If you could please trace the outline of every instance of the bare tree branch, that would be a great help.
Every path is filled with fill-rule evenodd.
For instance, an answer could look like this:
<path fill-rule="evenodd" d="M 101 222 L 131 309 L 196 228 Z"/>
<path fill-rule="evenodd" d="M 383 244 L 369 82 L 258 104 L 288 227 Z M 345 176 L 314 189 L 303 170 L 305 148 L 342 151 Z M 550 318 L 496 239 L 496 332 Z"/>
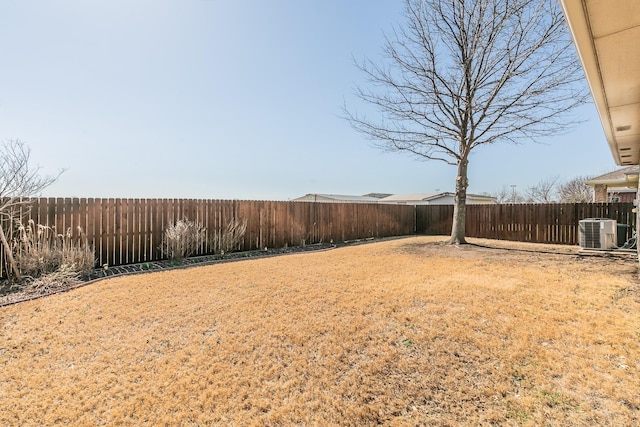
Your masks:
<path fill-rule="evenodd" d="M 59 171 L 55 176 L 40 176 L 40 166 L 33 167 L 30 163 L 30 150 L 21 140 L 9 140 L 4 142 L 0 143 L 0 215 L 5 216 L 11 215 L 17 206 L 29 204 L 28 198 L 40 195 L 42 191 L 57 180 L 63 170 Z"/>
<path fill-rule="evenodd" d="M 557 196 L 558 176 L 540 180 L 536 185 L 527 188 L 525 195 L 525 200 L 530 203 L 553 203 L 557 201 Z"/>
<path fill-rule="evenodd" d="M 496 199 L 499 204 L 507 204 L 524 203 L 528 201 L 516 189 L 515 185 L 506 186 L 508 185 L 503 185 L 503 187 L 498 191 L 492 194 Z"/>
<path fill-rule="evenodd" d="M 592 177 L 584 176 L 580 176 L 571 179 L 568 181 L 561 184 L 558 190 L 560 201 L 564 203 L 587 203 L 593 201 L 593 188 L 584 183 Z"/>
<path fill-rule="evenodd" d="M 17 279 L 20 279 L 20 273 L 12 255 L 12 250 L 8 242 L 2 225 L 1 220 L 13 217 L 22 208 L 28 209 L 31 202 L 29 198 L 37 196 L 47 187 L 57 180 L 63 170 L 54 176 L 40 176 L 40 167 L 33 167 L 30 163 L 30 149 L 19 140 L 8 140 L 0 144 L 0 241 L 4 247 L 5 252 Z"/>

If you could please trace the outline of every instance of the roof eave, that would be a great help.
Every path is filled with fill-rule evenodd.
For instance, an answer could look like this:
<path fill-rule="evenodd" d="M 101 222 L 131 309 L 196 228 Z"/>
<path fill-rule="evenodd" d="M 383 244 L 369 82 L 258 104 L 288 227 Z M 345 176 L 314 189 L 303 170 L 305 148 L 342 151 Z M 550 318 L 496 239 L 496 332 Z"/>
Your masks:
<path fill-rule="evenodd" d="M 564 15 L 580 60 L 582 64 L 603 128 L 607 141 L 615 162 L 619 165 L 622 164 L 616 139 L 613 130 L 613 126 L 605 93 L 603 80 L 595 48 L 593 41 L 593 37 L 584 4 L 581 0 L 560 0 Z"/>

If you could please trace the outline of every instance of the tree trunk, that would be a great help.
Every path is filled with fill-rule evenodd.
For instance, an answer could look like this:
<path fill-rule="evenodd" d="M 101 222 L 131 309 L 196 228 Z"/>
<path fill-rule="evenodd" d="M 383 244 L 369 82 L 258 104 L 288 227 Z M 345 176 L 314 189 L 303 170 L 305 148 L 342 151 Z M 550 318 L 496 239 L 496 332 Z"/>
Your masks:
<path fill-rule="evenodd" d="M 456 179 L 456 188 L 454 202 L 454 209 L 451 236 L 448 242 L 450 244 L 466 244 L 466 204 L 468 181 L 467 174 L 468 161 L 466 157 L 458 162 L 458 171 Z"/>
<path fill-rule="evenodd" d="M 8 261 L 14 273 L 17 280 L 21 280 L 22 277 L 15 261 L 13 257 L 12 250 L 7 240 L 3 229 L 0 224 L 0 239 L 4 248 L 5 253 Z"/>

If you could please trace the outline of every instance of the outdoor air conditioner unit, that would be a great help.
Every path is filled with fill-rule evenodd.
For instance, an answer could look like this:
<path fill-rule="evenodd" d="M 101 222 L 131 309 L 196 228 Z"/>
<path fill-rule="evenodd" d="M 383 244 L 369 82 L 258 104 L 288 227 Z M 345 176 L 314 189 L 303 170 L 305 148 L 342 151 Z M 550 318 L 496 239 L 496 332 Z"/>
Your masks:
<path fill-rule="evenodd" d="M 585 249 L 611 249 L 616 247 L 617 239 L 617 225 L 616 220 L 599 218 L 587 218 L 579 221 L 579 246 Z"/>

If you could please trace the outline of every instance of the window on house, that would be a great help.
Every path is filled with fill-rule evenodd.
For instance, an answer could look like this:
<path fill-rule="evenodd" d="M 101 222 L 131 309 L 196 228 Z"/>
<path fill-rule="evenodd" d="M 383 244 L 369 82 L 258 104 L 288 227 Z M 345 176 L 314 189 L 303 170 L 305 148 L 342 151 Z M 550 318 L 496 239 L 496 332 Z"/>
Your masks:
<path fill-rule="evenodd" d="M 614 196 L 610 197 L 610 202 L 613 203 L 619 203 L 620 201 L 620 197 L 618 196 Z"/>

